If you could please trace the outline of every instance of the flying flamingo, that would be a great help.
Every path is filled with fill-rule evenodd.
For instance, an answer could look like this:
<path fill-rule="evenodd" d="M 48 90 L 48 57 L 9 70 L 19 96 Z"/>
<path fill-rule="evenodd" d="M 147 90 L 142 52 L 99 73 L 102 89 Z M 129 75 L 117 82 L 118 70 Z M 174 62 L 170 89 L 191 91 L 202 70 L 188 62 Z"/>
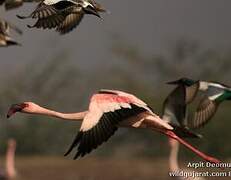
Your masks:
<path fill-rule="evenodd" d="M 6 156 L 6 168 L 5 172 L 0 172 L 0 180 L 6 180 L 13 179 L 15 178 L 17 174 L 15 168 L 15 155 L 16 145 L 16 141 L 13 139 L 9 139 L 8 142 L 8 146 Z"/>
<path fill-rule="evenodd" d="M 168 95 L 163 104 L 163 117 L 162 115 L 163 120 L 167 122 L 177 129 L 184 130 L 181 132 L 189 132 L 188 134 L 183 133 L 182 136 L 193 138 L 199 138 L 202 136 L 199 134 L 197 134 L 189 130 L 187 123 L 188 118 L 187 117 L 187 104 L 190 100 L 189 96 L 190 97 L 194 97 L 186 94 L 189 93 L 189 88 L 187 93 L 187 88 L 184 84 L 180 84 Z M 171 173 L 178 173 L 182 171 L 185 172 L 190 172 L 190 170 L 188 169 L 181 169 L 179 166 L 178 162 L 179 144 L 175 139 L 169 138 L 170 153 L 169 156 L 169 169 Z M 190 179 L 199 180 L 204 180 L 204 178 L 202 177 L 189 177 L 173 176 L 177 179 L 181 180 L 185 179 L 190 180 Z"/>
<path fill-rule="evenodd" d="M 80 112 L 76 113 L 63 113 L 47 109 L 36 104 L 32 102 L 26 102 L 17 104 L 13 104 L 10 108 L 7 114 L 8 118 L 17 112 L 20 112 L 32 114 L 37 114 L 51 116 L 63 119 L 65 120 L 82 121 L 80 129 L 77 135 L 69 149 L 65 155 L 69 154 L 76 147 L 76 154 L 74 160 L 80 156 L 82 157 L 96 148 L 111 137 L 119 127 L 141 128 L 154 130 L 164 134 L 171 138 L 175 139 L 201 157 L 207 161 L 215 163 L 221 162 L 220 161 L 201 152 L 178 136 L 176 134 L 173 127 L 169 124 L 157 116 L 147 104 L 133 95 L 121 91 L 111 90 L 102 90 L 92 96 L 91 98 L 89 107 L 87 111 Z"/>

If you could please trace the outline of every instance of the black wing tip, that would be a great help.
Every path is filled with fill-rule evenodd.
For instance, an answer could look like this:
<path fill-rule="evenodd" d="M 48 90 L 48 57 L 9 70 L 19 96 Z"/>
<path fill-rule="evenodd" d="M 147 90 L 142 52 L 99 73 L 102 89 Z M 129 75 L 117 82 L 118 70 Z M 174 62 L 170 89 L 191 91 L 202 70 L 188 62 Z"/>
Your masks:
<path fill-rule="evenodd" d="M 80 152 L 79 150 L 73 158 L 73 160 L 75 160 L 79 158 L 80 156 L 83 157 Z"/>
<path fill-rule="evenodd" d="M 21 46 L 23 45 L 15 41 L 7 41 L 7 46 L 13 46 L 11 45 L 16 46 Z"/>
<path fill-rule="evenodd" d="M 26 16 L 16 15 L 16 17 L 18 17 L 20 19 L 25 19 L 30 17 L 31 16 Z"/>
<path fill-rule="evenodd" d="M 68 156 L 66 155 L 70 154 L 71 150 L 68 149 L 68 151 L 64 153 L 64 156 Z"/>
<path fill-rule="evenodd" d="M 81 131 L 79 131 L 73 142 L 67 151 L 67 152 L 63 155 L 66 156 L 71 153 L 71 152 L 78 144 L 83 134 L 83 132 Z"/>
<path fill-rule="evenodd" d="M 73 160 L 75 160 L 83 157 L 87 154 L 89 154 L 85 151 L 81 151 L 79 149 L 73 158 Z"/>

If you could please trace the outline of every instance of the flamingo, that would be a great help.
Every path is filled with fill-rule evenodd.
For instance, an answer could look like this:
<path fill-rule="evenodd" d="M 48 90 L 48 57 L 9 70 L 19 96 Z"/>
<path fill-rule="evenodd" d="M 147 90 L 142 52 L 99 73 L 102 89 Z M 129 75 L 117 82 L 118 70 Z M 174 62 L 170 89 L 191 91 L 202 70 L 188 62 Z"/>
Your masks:
<path fill-rule="evenodd" d="M 0 180 L 14 179 L 17 175 L 15 168 L 15 155 L 16 145 L 16 141 L 13 139 L 9 139 L 8 142 L 6 157 L 6 170 L 5 172 L 1 172 L 0 170 Z"/>
<path fill-rule="evenodd" d="M 94 94 L 91 98 L 88 110 L 86 111 L 75 113 L 63 113 L 48 109 L 40 106 L 32 102 L 25 102 L 17 104 L 13 104 L 10 108 L 7 114 L 7 119 L 17 112 L 33 114 L 45 115 L 54 117 L 66 120 L 82 121 L 81 127 L 69 149 L 64 155 L 68 155 L 75 147 L 76 151 L 74 158 L 82 157 L 96 148 L 111 137 L 119 127 L 135 128 L 139 129 L 141 128 L 154 130 L 164 134 L 171 138 L 175 139 L 195 153 L 207 161 L 215 163 L 221 162 L 214 158 L 203 153 L 185 141 L 175 133 L 174 129 L 171 125 L 164 121 L 152 111 L 152 109 L 144 102 L 132 94 L 126 93 L 122 91 L 110 90 L 100 90 L 99 92 Z"/>
<path fill-rule="evenodd" d="M 0 19 L 0 47 L 8 46 L 13 45 L 20 45 L 19 43 L 13 40 L 10 36 L 10 29 L 12 29 L 19 34 L 22 34 L 22 31 L 12 24 L 2 19 Z"/>
<path fill-rule="evenodd" d="M 187 92 L 185 85 L 181 84 L 180 84 L 168 95 L 163 104 L 163 114 L 162 119 L 172 125 L 177 130 L 184 130 L 179 132 L 185 137 L 196 138 L 201 138 L 202 136 L 193 132 L 189 130 L 188 126 L 187 117 L 187 102 L 190 102 L 192 96 L 187 95 L 188 92 L 189 94 L 189 88 Z M 179 166 L 178 161 L 179 145 L 178 141 L 175 140 L 171 138 L 169 138 L 170 153 L 169 156 L 169 168 L 170 172 L 175 173 L 182 171 L 186 172 L 190 172 L 190 170 L 188 169 L 181 169 Z M 189 177 L 187 178 L 179 176 L 173 176 L 177 179 L 181 180 L 186 179 L 191 180 L 189 179 L 200 180 L 204 180 L 204 178 L 202 177 Z M 185 132 L 189 132 L 187 134 L 183 133 Z"/>
<path fill-rule="evenodd" d="M 34 28 L 34 27 L 38 28 L 49 29 L 56 28 L 56 32 L 57 30 L 60 34 L 64 34 L 68 32 L 69 32 L 79 24 L 85 14 L 91 14 L 96 16 L 100 18 L 99 12 L 103 12 L 106 11 L 102 6 L 97 3 L 93 1 L 85 0 L 45 0 L 40 3 L 39 4 L 35 10 L 28 16 L 23 16 L 17 15 L 18 18 L 22 19 L 29 18 L 33 18 L 38 19 L 36 23 L 32 26 L 28 25 L 29 28 Z"/>
<path fill-rule="evenodd" d="M 167 83 L 170 84 L 181 84 L 185 85 L 186 88 L 192 98 L 191 98 L 189 103 L 191 102 L 198 93 L 200 91 L 202 91 L 204 95 L 205 96 L 201 99 L 196 111 L 194 114 L 193 118 L 189 121 L 189 124 L 188 124 L 190 128 L 199 128 L 203 126 L 211 120 L 211 119 L 215 114 L 219 106 L 223 101 L 227 100 L 231 100 L 231 88 L 227 85 L 221 83 L 215 82 L 202 81 L 200 80 L 196 81 L 188 78 L 181 78 L 181 79 L 171 82 Z"/>

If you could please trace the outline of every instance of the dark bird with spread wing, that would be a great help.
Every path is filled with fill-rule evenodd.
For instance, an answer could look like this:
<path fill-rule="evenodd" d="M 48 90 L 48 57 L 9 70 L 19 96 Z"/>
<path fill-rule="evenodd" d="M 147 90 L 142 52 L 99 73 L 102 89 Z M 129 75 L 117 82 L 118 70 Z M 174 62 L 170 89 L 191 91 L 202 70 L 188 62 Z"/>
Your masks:
<path fill-rule="evenodd" d="M 79 25 L 85 14 L 91 14 L 96 16 L 100 18 L 100 16 L 99 12 L 106 12 L 106 10 L 98 3 L 92 0 L 45 0 L 40 3 L 39 4 L 35 10 L 28 16 L 21 16 L 17 15 L 18 17 L 22 19 L 29 18 L 38 19 L 36 23 L 32 26 L 28 25 L 29 28 L 34 28 L 34 27 L 38 28 L 49 29 L 56 28 L 56 32 L 57 31 L 61 34 L 65 34 L 69 32 Z"/>

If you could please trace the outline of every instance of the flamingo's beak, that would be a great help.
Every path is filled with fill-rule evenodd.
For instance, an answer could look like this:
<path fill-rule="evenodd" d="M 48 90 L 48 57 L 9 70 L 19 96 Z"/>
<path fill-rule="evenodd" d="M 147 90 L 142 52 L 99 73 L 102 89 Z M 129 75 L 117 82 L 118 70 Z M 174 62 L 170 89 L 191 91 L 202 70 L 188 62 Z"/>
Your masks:
<path fill-rule="evenodd" d="M 23 110 L 26 106 L 26 104 L 25 103 L 22 103 L 18 104 L 12 104 L 9 110 L 8 109 L 7 118 L 9 118 L 14 114 L 17 112 L 19 112 Z"/>

